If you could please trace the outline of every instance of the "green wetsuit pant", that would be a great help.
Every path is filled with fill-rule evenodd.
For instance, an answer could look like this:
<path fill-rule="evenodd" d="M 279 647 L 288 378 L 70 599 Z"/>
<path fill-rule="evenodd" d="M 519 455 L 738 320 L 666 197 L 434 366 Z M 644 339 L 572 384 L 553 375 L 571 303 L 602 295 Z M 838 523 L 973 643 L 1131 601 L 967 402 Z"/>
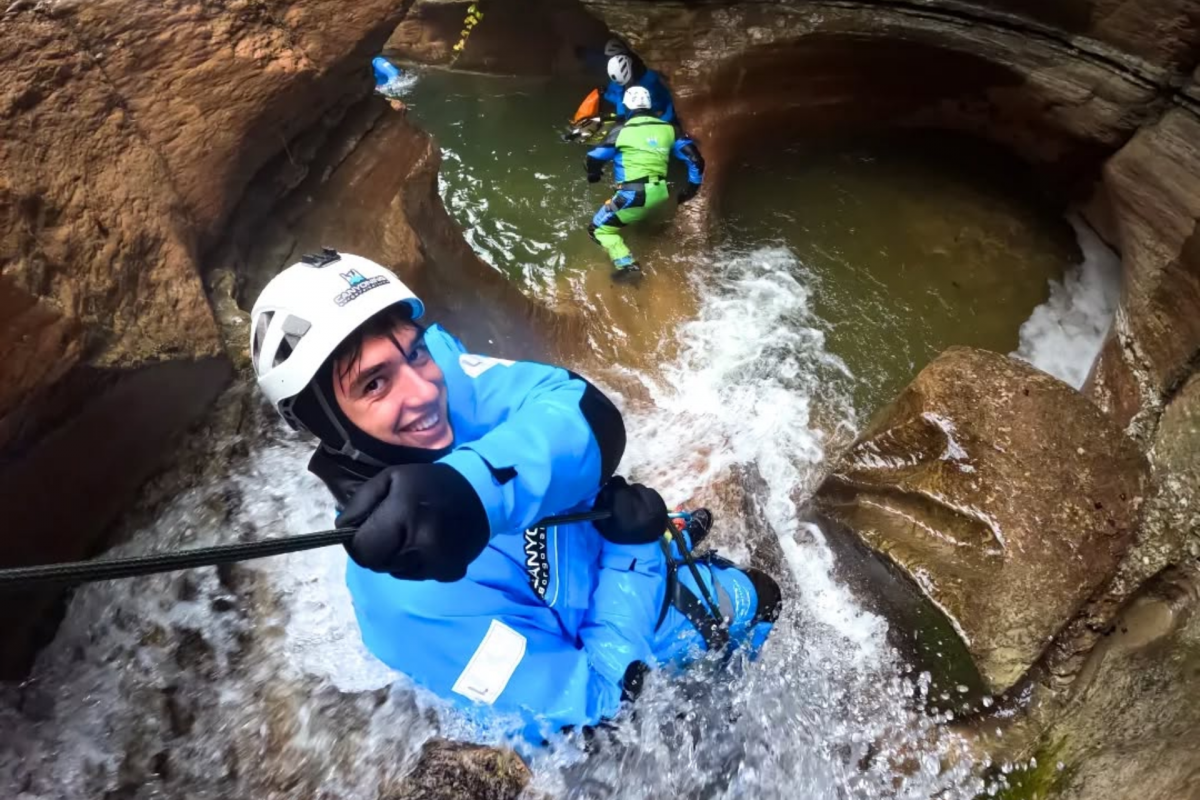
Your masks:
<path fill-rule="evenodd" d="M 623 268 L 633 263 L 634 259 L 621 234 L 621 228 L 640 221 L 669 197 L 668 183 L 663 179 L 653 179 L 645 181 L 644 190 L 620 188 L 601 208 L 595 215 L 589 227 L 590 235 L 604 248 L 616 267 Z"/>

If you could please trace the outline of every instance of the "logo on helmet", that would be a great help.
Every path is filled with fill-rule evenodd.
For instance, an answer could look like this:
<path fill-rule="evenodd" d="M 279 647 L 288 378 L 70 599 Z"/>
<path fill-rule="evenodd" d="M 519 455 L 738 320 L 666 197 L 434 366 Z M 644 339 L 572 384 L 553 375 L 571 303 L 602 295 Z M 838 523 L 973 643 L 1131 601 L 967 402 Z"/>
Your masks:
<path fill-rule="evenodd" d="M 381 275 L 368 279 L 356 270 L 352 269 L 347 272 L 338 274 L 350 287 L 335 296 L 334 301 L 337 306 L 341 307 L 372 289 L 389 284 L 388 277 Z"/>

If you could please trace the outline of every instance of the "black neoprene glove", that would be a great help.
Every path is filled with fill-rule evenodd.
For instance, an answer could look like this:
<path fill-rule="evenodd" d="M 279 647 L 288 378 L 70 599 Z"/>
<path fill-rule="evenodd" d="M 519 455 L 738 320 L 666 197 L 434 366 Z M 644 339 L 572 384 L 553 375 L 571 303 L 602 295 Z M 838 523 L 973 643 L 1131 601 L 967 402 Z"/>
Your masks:
<path fill-rule="evenodd" d="M 467 567 L 482 551 L 489 540 L 490 527 L 485 508 L 471 485 L 458 471 L 447 465 L 435 463 L 389 467 L 363 484 L 351 498 L 337 520 L 338 527 L 357 527 L 358 531 L 346 546 L 349 555 L 359 565 L 376 572 L 385 572 L 402 579 L 453 582 L 465 577 Z"/>
<path fill-rule="evenodd" d="M 645 544 L 657 541 L 665 532 L 669 523 L 667 507 L 659 492 L 639 484 L 628 484 L 622 476 L 613 476 L 597 495 L 594 506 L 595 510 L 607 510 L 612 514 L 608 518 L 594 521 L 593 524 L 605 539 L 617 544 Z"/>
<path fill-rule="evenodd" d="M 589 172 L 587 176 L 588 183 L 599 183 L 602 179 L 602 174 L 600 173 Z"/>
<path fill-rule="evenodd" d="M 678 193 L 677 198 L 677 202 L 681 204 L 685 203 L 695 197 L 700 189 L 700 184 L 696 183 L 688 182 L 685 188 Z"/>

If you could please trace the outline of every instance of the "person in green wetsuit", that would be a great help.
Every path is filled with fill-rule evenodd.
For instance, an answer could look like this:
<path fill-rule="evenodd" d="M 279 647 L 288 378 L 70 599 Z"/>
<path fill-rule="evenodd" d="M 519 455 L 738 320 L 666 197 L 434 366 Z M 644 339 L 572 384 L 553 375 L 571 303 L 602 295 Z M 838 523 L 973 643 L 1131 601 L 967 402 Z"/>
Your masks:
<path fill-rule="evenodd" d="M 677 196 L 678 203 L 684 203 L 696 195 L 703 179 L 704 161 L 694 142 L 672 123 L 662 121 L 651 112 L 651 95 L 644 87 L 634 86 L 625 91 L 624 103 L 631 113 L 628 120 L 614 128 L 604 142 L 587 153 L 587 173 L 589 183 L 600 182 L 605 162 L 613 161 L 617 190 L 595 215 L 589 227 L 589 233 L 595 241 L 605 248 L 615 267 L 614 277 L 623 278 L 640 274 L 640 268 L 621 236 L 621 228 L 642 220 L 655 208 L 667 200 L 669 192 L 666 176 L 670 155 L 674 155 L 688 165 L 688 184 Z"/>

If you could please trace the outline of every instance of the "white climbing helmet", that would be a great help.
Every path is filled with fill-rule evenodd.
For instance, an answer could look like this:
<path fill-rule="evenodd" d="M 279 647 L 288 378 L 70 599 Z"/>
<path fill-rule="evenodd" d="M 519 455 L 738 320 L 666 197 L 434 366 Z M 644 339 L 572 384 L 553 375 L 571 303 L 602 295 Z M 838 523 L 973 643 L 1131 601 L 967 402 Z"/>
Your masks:
<path fill-rule="evenodd" d="M 616 36 L 607 40 L 604 46 L 604 56 L 611 57 L 619 55 L 628 55 L 632 52 L 628 45 L 621 39 Z"/>
<path fill-rule="evenodd" d="M 633 63 L 632 59 L 629 55 L 624 54 L 611 57 L 608 62 L 607 67 L 608 76 L 613 81 L 623 86 L 628 84 L 632 78 L 633 68 Z"/>
<path fill-rule="evenodd" d="M 394 273 L 369 259 L 325 248 L 321 254 L 305 256 L 272 279 L 258 297 L 251 313 L 251 358 L 259 387 L 293 429 L 304 429 L 303 423 L 291 412 L 292 401 L 313 379 L 322 365 L 347 336 L 379 311 L 401 302 L 409 303 L 413 320 L 424 314 L 424 304 Z"/>
<path fill-rule="evenodd" d="M 631 111 L 640 110 L 647 110 L 651 109 L 651 97 L 649 91 L 645 88 L 641 86 L 632 86 L 625 91 L 623 98 L 623 103 L 627 109 Z"/>

